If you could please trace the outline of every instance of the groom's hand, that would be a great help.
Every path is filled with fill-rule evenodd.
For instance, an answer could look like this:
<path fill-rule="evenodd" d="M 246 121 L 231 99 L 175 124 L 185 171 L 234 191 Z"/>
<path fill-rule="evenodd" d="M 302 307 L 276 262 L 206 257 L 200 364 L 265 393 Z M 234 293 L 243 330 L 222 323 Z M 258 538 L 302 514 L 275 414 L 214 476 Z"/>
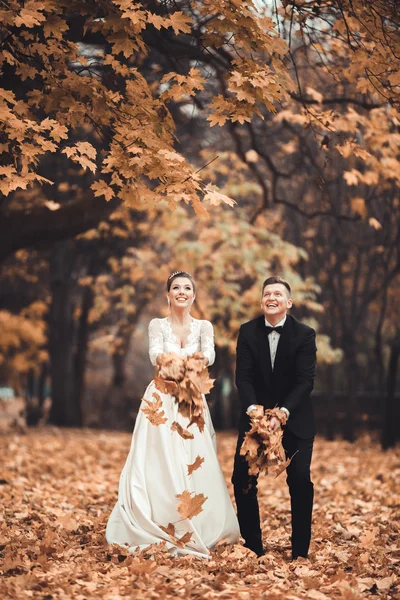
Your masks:
<path fill-rule="evenodd" d="M 279 419 L 277 417 L 273 417 L 271 418 L 270 427 L 273 432 L 281 427 L 281 423 Z"/>
<path fill-rule="evenodd" d="M 246 411 L 247 415 L 251 416 L 252 417 L 257 417 L 261 418 L 264 414 L 264 407 L 261 405 L 257 405 L 253 404 L 248 407 Z"/>

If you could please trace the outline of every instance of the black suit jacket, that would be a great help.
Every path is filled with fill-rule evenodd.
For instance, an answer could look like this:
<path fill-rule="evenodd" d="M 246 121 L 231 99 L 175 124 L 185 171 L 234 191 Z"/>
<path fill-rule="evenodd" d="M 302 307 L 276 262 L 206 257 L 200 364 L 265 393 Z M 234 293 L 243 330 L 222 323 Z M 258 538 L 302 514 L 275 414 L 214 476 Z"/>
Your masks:
<path fill-rule="evenodd" d="M 298 437 L 305 439 L 315 436 L 315 422 L 311 396 L 315 376 L 316 362 L 315 330 L 297 320 L 288 314 L 279 339 L 274 365 L 274 370 L 272 371 L 268 337 L 265 327 L 265 320 L 263 315 L 242 325 L 240 329 L 237 345 L 236 382 L 242 406 L 240 429 L 248 429 L 250 421 L 245 411 L 252 404 L 262 405 L 266 408 L 285 407 L 291 412 L 286 426 Z"/>

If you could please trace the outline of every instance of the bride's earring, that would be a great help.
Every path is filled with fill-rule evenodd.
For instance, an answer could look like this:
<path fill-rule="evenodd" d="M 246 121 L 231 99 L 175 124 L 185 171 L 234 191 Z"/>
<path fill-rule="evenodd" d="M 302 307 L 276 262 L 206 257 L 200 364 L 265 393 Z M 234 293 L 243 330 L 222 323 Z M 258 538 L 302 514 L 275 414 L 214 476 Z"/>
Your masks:
<path fill-rule="evenodd" d="M 168 308 L 170 308 L 170 299 L 171 298 L 167 297 Z"/>

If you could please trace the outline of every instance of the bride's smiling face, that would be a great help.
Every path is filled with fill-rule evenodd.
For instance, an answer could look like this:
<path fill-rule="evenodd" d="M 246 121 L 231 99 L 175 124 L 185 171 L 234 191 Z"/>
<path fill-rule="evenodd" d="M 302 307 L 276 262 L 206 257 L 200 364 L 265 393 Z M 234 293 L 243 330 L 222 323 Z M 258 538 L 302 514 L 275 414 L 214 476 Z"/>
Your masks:
<path fill-rule="evenodd" d="M 184 277 L 176 277 L 173 281 L 167 296 L 169 298 L 171 309 L 177 308 L 179 307 L 190 308 L 195 298 L 195 295 L 192 282 L 188 278 Z"/>

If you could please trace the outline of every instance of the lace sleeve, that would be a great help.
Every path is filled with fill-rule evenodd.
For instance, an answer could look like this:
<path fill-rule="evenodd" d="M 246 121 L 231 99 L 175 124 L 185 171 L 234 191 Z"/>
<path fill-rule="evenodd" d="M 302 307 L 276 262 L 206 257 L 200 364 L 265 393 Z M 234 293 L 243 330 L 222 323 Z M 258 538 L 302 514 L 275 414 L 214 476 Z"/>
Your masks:
<path fill-rule="evenodd" d="M 201 350 L 206 358 L 209 360 L 208 364 L 209 366 L 213 364 L 215 359 L 214 334 L 213 328 L 212 324 L 208 321 L 203 320 L 201 327 Z"/>
<path fill-rule="evenodd" d="M 149 354 L 151 363 L 155 366 L 157 357 L 164 352 L 163 335 L 159 319 L 152 319 L 149 324 L 148 332 L 149 342 Z"/>

